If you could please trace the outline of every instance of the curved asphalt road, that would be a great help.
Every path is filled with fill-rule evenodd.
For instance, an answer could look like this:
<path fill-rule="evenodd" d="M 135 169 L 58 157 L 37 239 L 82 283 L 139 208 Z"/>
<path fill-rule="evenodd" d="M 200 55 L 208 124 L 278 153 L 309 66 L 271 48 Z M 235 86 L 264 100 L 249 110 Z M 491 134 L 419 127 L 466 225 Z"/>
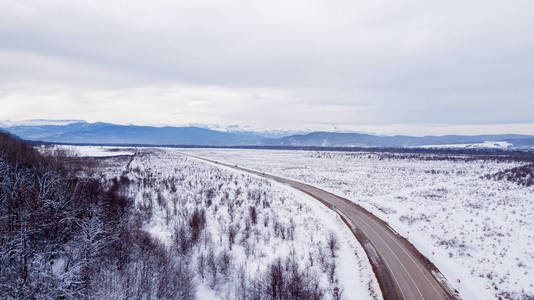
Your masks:
<path fill-rule="evenodd" d="M 378 280 L 385 299 L 404 299 L 408 300 L 415 299 L 429 300 L 434 299 L 459 299 L 458 293 L 447 287 L 447 283 L 434 277 L 432 273 L 439 274 L 439 277 L 444 278 L 435 267 L 408 242 L 397 234 L 384 222 L 351 201 L 310 185 L 268 174 L 192 155 L 184 154 L 191 157 L 250 173 L 288 185 L 309 195 L 318 200 L 339 214 L 356 236 L 364 248 L 370 260 Z"/>

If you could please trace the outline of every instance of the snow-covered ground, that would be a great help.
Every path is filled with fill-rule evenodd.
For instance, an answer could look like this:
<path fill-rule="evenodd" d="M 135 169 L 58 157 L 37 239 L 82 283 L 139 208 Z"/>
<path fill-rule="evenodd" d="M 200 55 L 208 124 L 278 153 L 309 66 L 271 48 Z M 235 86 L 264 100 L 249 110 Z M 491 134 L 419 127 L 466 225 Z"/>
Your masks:
<path fill-rule="evenodd" d="M 340 288 L 343 299 L 382 299 L 377 282 L 365 253 L 351 232 L 334 213 L 312 198 L 281 184 L 258 177 L 211 164 L 181 155 L 177 149 L 155 149 L 139 148 L 121 170 L 114 170 L 109 167 L 103 168 L 109 177 L 115 177 L 119 174 L 129 177 L 130 183 L 124 192 L 135 200 L 136 207 L 147 215 L 142 228 L 170 247 L 191 248 L 183 250 L 196 274 L 198 299 L 240 299 L 240 292 L 255 282 L 261 282 L 278 257 L 287 263 L 296 263 L 309 282 L 316 281 L 325 293 L 324 298 L 331 299 L 335 288 Z M 182 229 L 188 227 L 196 210 L 205 212 L 206 225 L 196 243 L 183 244 Z M 339 248 L 332 258 L 328 243 L 332 236 L 337 238 Z M 72 146 L 71 150 L 87 154 L 94 151 Z M 214 257 L 219 267 L 210 270 L 210 262 Z M 256 218 L 252 218 L 251 208 L 255 207 Z"/>
<path fill-rule="evenodd" d="M 361 205 L 387 222 L 402 235 L 406 237 L 443 272 L 448 279 L 460 292 L 464 299 L 491 299 L 495 298 L 530 299 L 534 296 L 534 189 L 503 180 L 489 180 L 482 176 L 519 166 L 525 163 L 488 160 L 473 160 L 466 156 L 457 156 L 446 160 L 431 154 L 406 155 L 394 154 L 334 152 L 224 149 L 182 149 L 183 152 L 227 162 L 312 184 L 341 195 Z"/>
<path fill-rule="evenodd" d="M 413 147 L 414 148 L 440 149 L 504 149 L 504 150 L 512 148 L 513 144 L 503 141 L 487 141 L 482 143 L 466 144 L 448 144 L 432 145 L 428 145 Z"/>
<path fill-rule="evenodd" d="M 131 155 L 135 153 L 135 148 L 129 147 L 105 146 L 82 146 L 60 145 L 55 145 L 51 147 L 41 147 L 41 152 L 60 150 L 67 151 L 70 155 L 82 157 L 105 157 L 127 155 Z"/>

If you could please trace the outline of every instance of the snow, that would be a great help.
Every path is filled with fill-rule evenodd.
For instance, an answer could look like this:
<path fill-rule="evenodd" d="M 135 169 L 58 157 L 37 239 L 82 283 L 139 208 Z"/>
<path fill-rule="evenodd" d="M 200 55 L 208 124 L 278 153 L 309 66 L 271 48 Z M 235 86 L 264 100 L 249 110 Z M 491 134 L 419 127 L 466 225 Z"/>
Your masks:
<path fill-rule="evenodd" d="M 350 199 L 385 221 L 400 234 L 410 240 L 422 254 L 431 260 L 465 299 L 492 299 L 503 298 L 518 299 L 534 296 L 534 250 L 534 226 L 532 219 L 534 212 L 534 189 L 503 180 L 499 181 L 484 179 L 485 175 L 519 166 L 525 163 L 490 160 L 474 160 L 467 156 L 459 155 L 445 159 L 430 154 L 408 155 L 361 152 L 334 152 L 224 149 L 182 149 L 183 152 L 226 162 L 312 184 Z"/>
<path fill-rule="evenodd" d="M 503 141 L 486 141 L 482 143 L 464 144 L 450 144 L 432 145 L 428 145 L 413 147 L 414 148 L 440 149 L 502 149 L 504 150 L 512 148 L 513 144 Z"/>
<path fill-rule="evenodd" d="M 365 283 L 372 286 L 373 290 L 379 293 L 380 289 L 378 283 L 375 279 L 370 265 L 363 260 L 355 262 L 354 259 L 355 253 L 357 258 L 365 258 L 366 254 L 364 250 L 348 227 L 343 222 L 339 216 L 335 213 L 307 195 L 301 192 L 294 192 L 300 194 L 298 199 L 309 206 L 313 212 L 321 221 L 326 226 L 340 234 L 344 240 L 341 244 L 339 252 L 339 260 L 343 263 L 339 266 L 338 273 L 345 288 L 344 295 L 347 299 L 361 299 L 362 293 L 367 287 L 360 284 Z M 359 282 L 353 282 L 354 274 L 358 266 L 358 275 L 364 279 Z"/>
<path fill-rule="evenodd" d="M 339 254 L 339 261 L 343 262 L 339 267 L 338 273 L 344 289 L 344 296 L 348 299 L 362 299 L 362 291 L 364 291 L 370 286 L 376 293 L 379 298 L 380 290 L 370 265 L 366 259 L 354 261 L 354 257 L 361 258 L 366 258 L 366 253 L 354 235 L 346 225 L 336 213 L 308 195 L 283 184 L 274 181 L 273 184 L 287 193 L 297 195 L 296 200 L 302 204 L 308 206 L 311 210 L 314 216 L 318 218 L 325 227 L 340 234 L 344 242 L 341 243 Z M 354 280 L 356 270 L 361 278 L 359 282 Z M 229 170 L 235 172 L 233 169 L 218 165 L 218 166 Z M 362 285 L 366 283 L 368 286 Z"/>
<path fill-rule="evenodd" d="M 135 148 L 128 147 L 108 146 L 82 146 L 60 145 L 56 145 L 51 149 L 58 150 L 64 150 L 69 152 L 73 155 L 83 157 L 107 157 L 112 156 L 131 155 L 135 153 Z"/>
<path fill-rule="evenodd" d="M 293 257 L 303 270 L 307 270 L 318 273 L 320 286 L 327 292 L 325 298 L 330 300 L 333 287 L 340 287 L 343 299 L 382 299 L 380 289 L 364 251 L 354 236 L 336 214 L 311 197 L 282 184 L 222 166 L 205 162 L 182 155 L 180 149 L 148 148 L 139 148 L 123 151 L 135 153 L 123 170 L 105 169 L 109 178 L 114 177 L 118 174 L 126 175 L 131 181 L 127 193 L 135 202 L 139 210 L 150 210 L 150 217 L 141 227 L 170 248 L 174 245 L 174 228 L 182 224 L 184 218 L 196 208 L 204 208 L 206 213 L 206 228 L 198 245 L 192 250 L 191 261 L 193 265 L 213 248 L 216 256 L 227 250 L 232 258 L 233 271 L 224 278 L 218 278 L 215 285 L 210 278 L 197 274 L 197 298 L 202 299 L 229 299 L 238 298 L 235 287 L 243 283 L 238 272 L 243 271 L 247 278 L 259 278 L 277 258 Z M 327 238 L 333 231 L 339 240 L 339 249 L 335 258 L 328 256 Z M 104 146 L 102 150 L 79 146 L 69 146 L 69 150 L 77 151 L 86 155 L 93 154 L 100 155 L 101 151 L 108 152 Z M 326 257 L 326 264 L 336 263 L 336 273 L 334 282 L 330 281 L 320 257 Z M 258 211 L 258 224 L 249 224 L 249 209 L 253 205 Z M 235 244 L 228 241 L 229 228 L 236 228 Z M 274 228 L 282 228 L 280 234 Z M 294 234 L 289 233 L 293 225 Z M 209 197 L 208 191 L 214 191 Z"/>
<path fill-rule="evenodd" d="M 205 284 L 200 284 L 197 288 L 197 294 L 196 292 L 197 299 L 216 300 L 218 300 L 222 298 L 218 297 L 216 293 Z"/>

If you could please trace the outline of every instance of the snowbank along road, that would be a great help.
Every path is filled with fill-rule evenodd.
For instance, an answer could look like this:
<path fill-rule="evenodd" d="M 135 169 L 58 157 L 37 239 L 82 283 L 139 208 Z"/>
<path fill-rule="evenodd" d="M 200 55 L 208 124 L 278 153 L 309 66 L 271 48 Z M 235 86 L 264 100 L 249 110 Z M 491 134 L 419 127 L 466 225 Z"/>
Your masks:
<path fill-rule="evenodd" d="M 433 265 L 410 243 L 399 235 L 384 222 L 353 202 L 313 186 L 284 178 L 201 157 L 185 154 L 184 155 L 260 176 L 286 184 L 309 195 L 318 200 L 339 214 L 356 236 L 364 248 L 369 258 L 381 287 L 384 299 L 404 299 L 408 300 L 415 299 L 459 299 L 458 292 L 449 287 L 445 279 L 438 269 Z"/>

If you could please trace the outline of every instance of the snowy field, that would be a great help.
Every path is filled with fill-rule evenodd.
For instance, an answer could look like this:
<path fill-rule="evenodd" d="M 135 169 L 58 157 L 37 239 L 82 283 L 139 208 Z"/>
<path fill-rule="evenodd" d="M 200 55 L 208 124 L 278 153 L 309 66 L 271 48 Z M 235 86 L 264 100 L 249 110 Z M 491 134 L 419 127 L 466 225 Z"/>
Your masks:
<path fill-rule="evenodd" d="M 496 141 L 498 142 L 491 141 L 487 141 L 483 143 L 465 144 L 450 144 L 432 145 L 428 145 L 413 147 L 416 148 L 441 149 L 502 149 L 504 150 L 513 148 L 513 144 L 507 142 L 501 141 L 502 142 Z"/>
<path fill-rule="evenodd" d="M 503 180 L 487 180 L 484 176 L 526 164 L 491 160 L 474 160 L 461 156 L 444 159 L 428 154 L 410 156 L 395 154 L 301 151 L 285 151 L 226 149 L 181 149 L 184 152 L 230 163 L 312 184 L 343 196 L 359 204 L 387 222 L 402 235 L 406 237 L 439 268 L 465 299 L 533 299 L 534 292 L 534 189 Z"/>
<path fill-rule="evenodd" d="M 123 176 L 129 179 L 128 188 L 122 192 L 135 200 L 136 206 L 145 217 L 143 228 L 169 247 L 176 247 L 189 262 L 197 283 L 197 298 L 202 299 L 242 299 L 246 292 L 263 287 L 279 258 L 283 268 L 298 276 L 308 290 L 316 291 L 326 299 L 333 299 L 337 290 L 342 299 L 382 299 L 380 289 L 364 251 L 350 231 L 334 213 L 315 200 L 304 194 L 277 183 L 184 156 L 175 149 L 154 149 L 140 148 L 121 164 L 111 159 L 108 165 L 104 163 L 102 167 L 108 178 Z M 76 153 L 94 153 L 94 149 L 71 147 Z M 197 231 L 190 231 L 192 224 L 198 224 Z"/>
<path fill-rule="evenodd" d="M 56 145 L 51 147 L 41 147 L 40 150 L 42 152 L 47 152 L 61 150 L 67 152 L 70 156 L 89 157 L 106 157 L 126 155 L 130 155 L 134 154 L 135 150 L 134 148 L 128 147 L 104 146 L 80 146 L 60 145 Z"/>

